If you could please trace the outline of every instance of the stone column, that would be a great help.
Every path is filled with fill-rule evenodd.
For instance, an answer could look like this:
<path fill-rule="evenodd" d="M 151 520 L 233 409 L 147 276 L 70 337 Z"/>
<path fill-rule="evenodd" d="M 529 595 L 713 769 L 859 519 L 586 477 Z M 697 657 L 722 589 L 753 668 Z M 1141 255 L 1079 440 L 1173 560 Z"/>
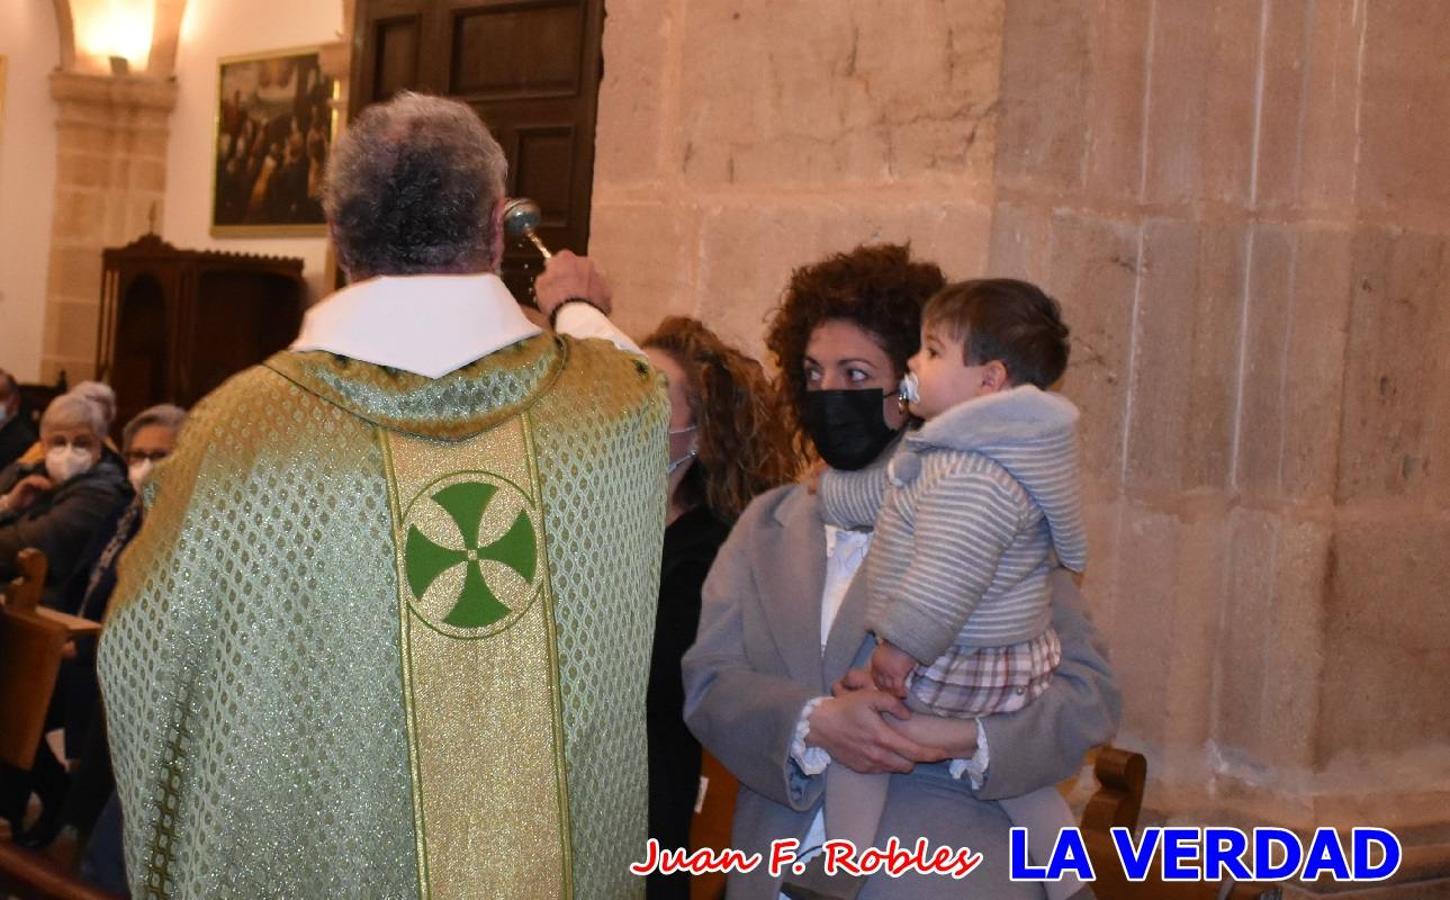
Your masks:
<path fill-rule="evenodd" d="M 57 131 L 57 175 L 47 291 L 41 377 L 49 383 L 63 370 L 72 383 L 94 374 L 100 289 L 101 251 L 107 247 L 125 245 L 143 234 L 160 229 L 165 189 L 168 118 L 177 98 L 175 81 L 133 76 L 112 77 L 59 71 L 51 76 L 51 92 L 58 106 Z"/>
<path fill-rule="evenodd" d="M 1153 0 L 1013 0 L 1005 20 L 990 271 L 1040 280 L 1062 298 L 1073 333 L 1073 361 L 1063 390 L 1082 406 L 1093 548 L 1085 590 L 1108 640 L 1125 697 L 1121 744 L 1148 755 L 1150 815 L 1184 824 L 1278 824 L 1297 829 L 1378 825 L 1395 829 L 1410 846 L 1405 867 L 1376 897 L 1442 897 L 1450 875 L 1450 620 L 1444 598 L 1450 579 L 1450 442 L 1447 292 L 1450 288 L 1450 90 L 1442 49 L 1450 38 L 1450 9 L 1434 5 L 1326 0 L 1226 0 L 1190 4 Z M 1290 888 L 1294 897 L 1331 891 L 1321 883 Z"/>

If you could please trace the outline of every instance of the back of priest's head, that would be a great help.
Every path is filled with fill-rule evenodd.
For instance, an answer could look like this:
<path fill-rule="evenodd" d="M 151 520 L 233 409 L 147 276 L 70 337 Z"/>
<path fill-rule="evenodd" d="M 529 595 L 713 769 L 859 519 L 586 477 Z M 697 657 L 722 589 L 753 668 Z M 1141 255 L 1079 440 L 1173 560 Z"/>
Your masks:
<path fill-rule="evenodd" d="M 504 195 L 508 163 L 502 149 L 476 114 L 464 103 L 405 91 L 389 101 L 367 107 L 351 122 L 334 149 L 328 164 L 324 206 L 340 264 L 354 280 L 383 275 L 456 274 L 495 271 L 502 244 L 496 211 Z"/>

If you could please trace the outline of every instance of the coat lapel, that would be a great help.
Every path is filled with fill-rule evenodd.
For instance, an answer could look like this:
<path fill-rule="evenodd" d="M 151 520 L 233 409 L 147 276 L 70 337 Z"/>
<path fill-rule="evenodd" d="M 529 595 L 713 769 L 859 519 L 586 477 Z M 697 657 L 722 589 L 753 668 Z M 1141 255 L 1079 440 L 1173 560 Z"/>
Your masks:
<path fill-rule="evenodd" d="M 806 684 L 820 684 L 823 690 L 820 644 L 821 601 L 825 578 L 825 535 L 817 498 L 798 486 L 775 510 L 776 528 L 760 530 L 761 545 L 756 548 L 756 558 L 763 562 L 756 571 L 765 597 L 764 610 L 779 651 L 793 679 Z"/>

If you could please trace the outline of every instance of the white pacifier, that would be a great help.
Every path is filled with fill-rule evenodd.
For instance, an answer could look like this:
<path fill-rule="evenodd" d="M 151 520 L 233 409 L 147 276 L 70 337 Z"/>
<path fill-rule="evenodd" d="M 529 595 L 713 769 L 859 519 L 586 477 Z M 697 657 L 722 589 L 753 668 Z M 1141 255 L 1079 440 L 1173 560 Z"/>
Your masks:
<path fill-rule="evenodd" d="M 901 401 L 908 403 L 915 403 L 920 401 L 919 388 L 919 380 L 915 373 L 908 372 L 901 380 L 899 387 L 899 397 Z"/>

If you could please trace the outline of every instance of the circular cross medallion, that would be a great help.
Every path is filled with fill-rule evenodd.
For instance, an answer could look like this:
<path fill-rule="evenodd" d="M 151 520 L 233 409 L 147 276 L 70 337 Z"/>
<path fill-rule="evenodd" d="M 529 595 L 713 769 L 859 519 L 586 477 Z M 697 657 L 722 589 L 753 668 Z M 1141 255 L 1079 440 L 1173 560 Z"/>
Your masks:
<path fill-rule="evenodd" d="M 404 515 L 404 555 L 406 588 L 411 609 L 435 631 L 457 638 L 484 638 L 507 627 L 527 609 L 538 593 L 542 564 L 535 511 L 527 494 L 507 479 L 485 472 L 463 472 L 437 479 L 412 500 Z"/>

